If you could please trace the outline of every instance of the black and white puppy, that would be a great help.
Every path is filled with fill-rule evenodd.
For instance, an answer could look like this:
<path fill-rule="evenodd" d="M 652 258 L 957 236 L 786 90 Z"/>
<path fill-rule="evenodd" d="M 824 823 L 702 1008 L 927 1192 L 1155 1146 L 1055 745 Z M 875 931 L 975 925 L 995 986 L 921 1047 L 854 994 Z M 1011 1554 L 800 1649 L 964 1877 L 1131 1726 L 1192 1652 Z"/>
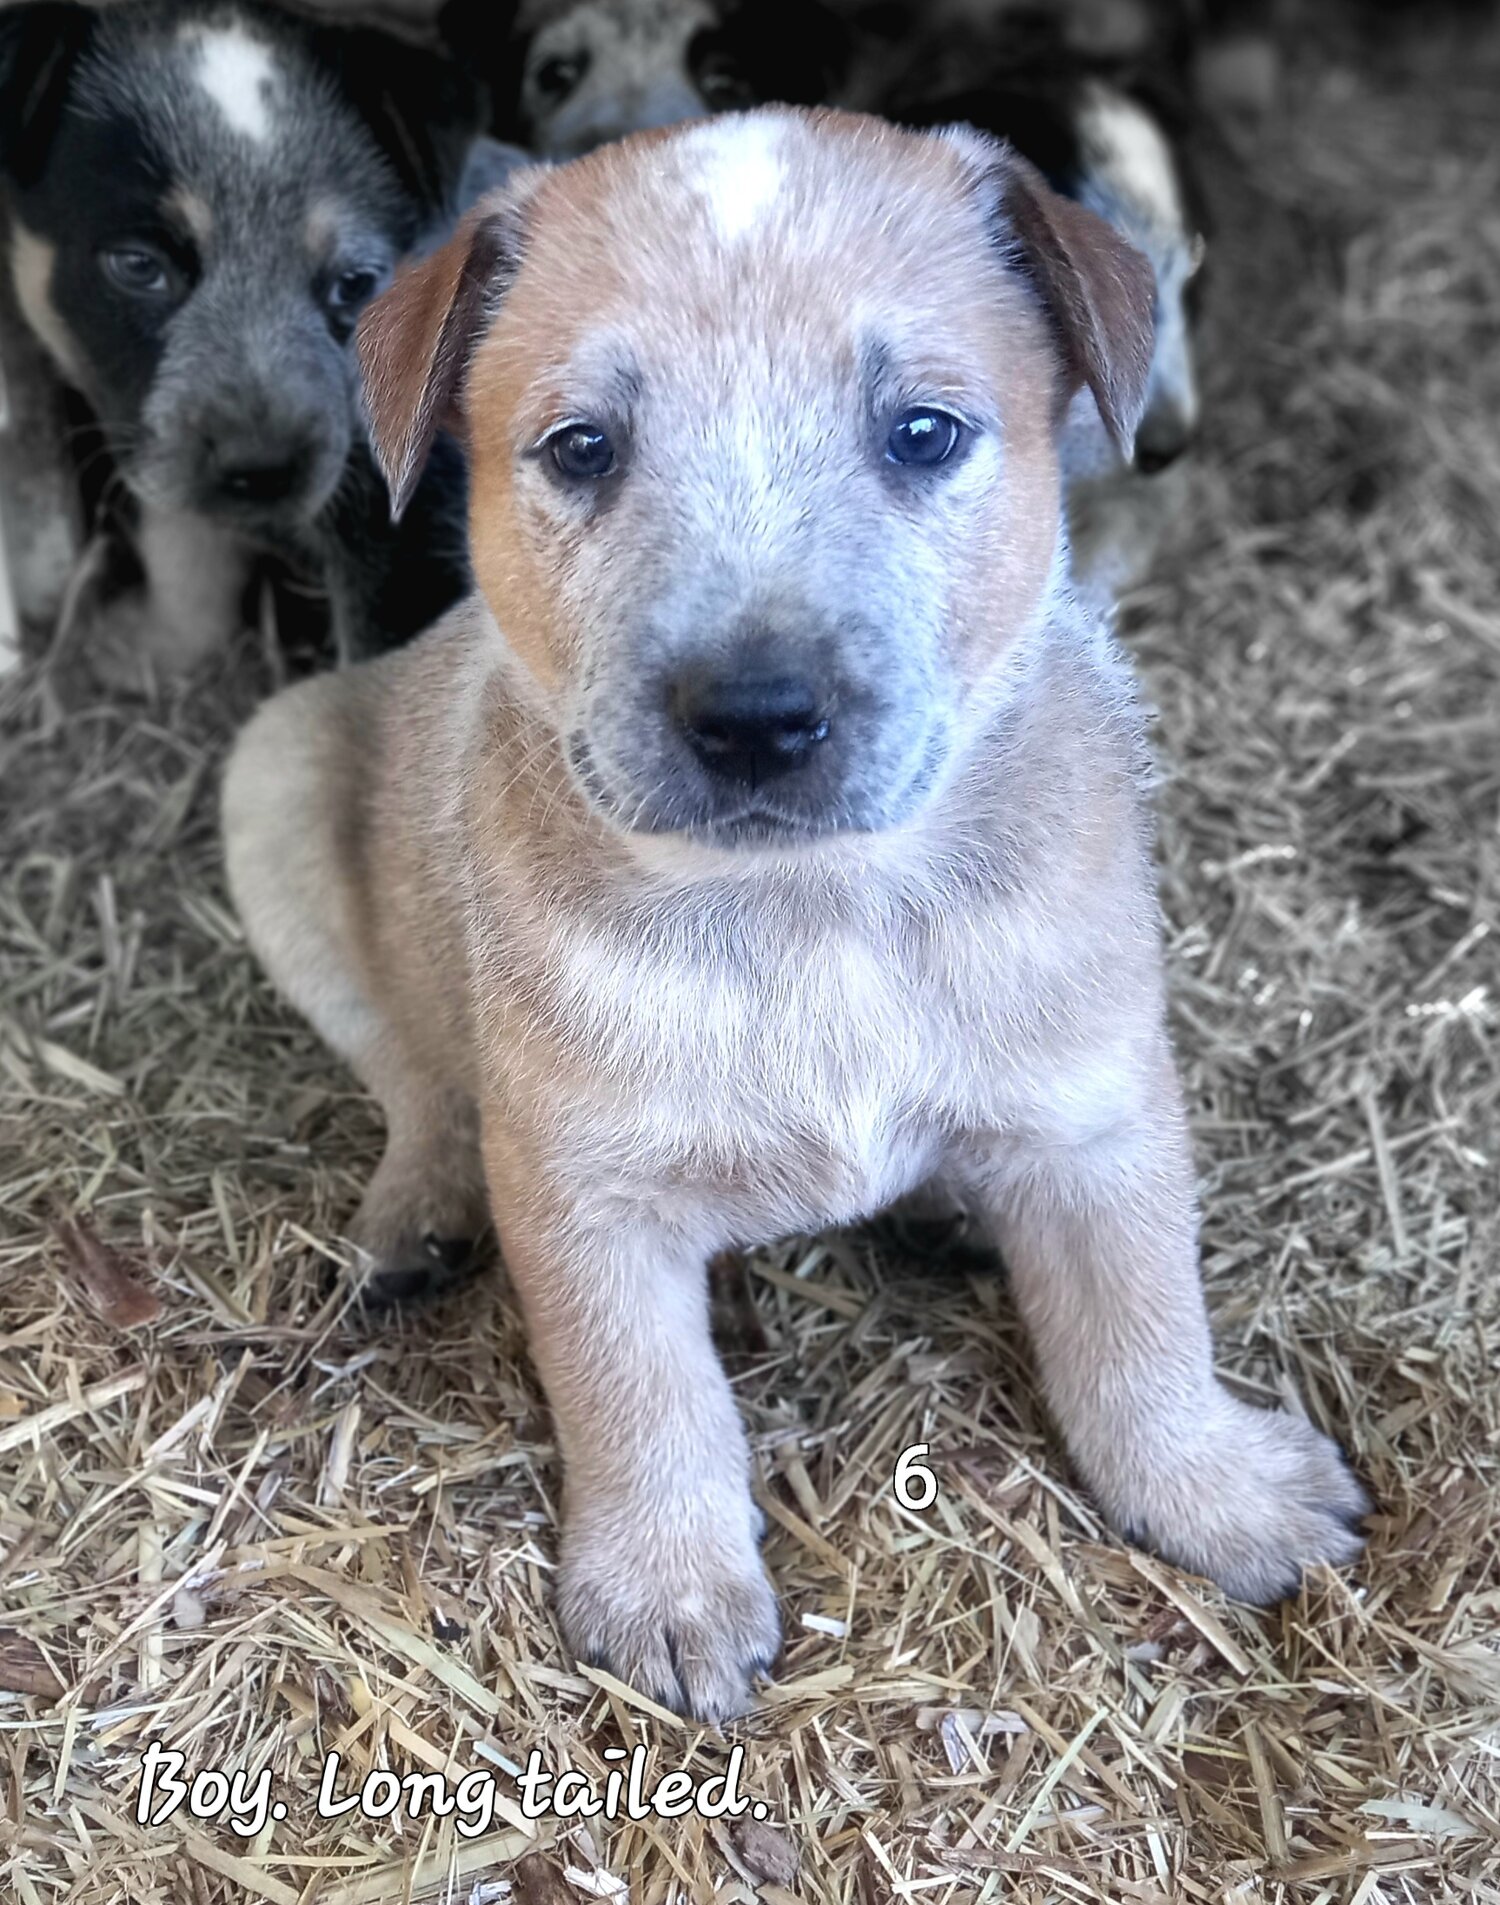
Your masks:
<path fill-rule="evenodd" d="M 499 130 L 544 158 L 570 158 L 628 133 L 767 102 L 814 105 L 830 97 L 849 51 L 848 33 L 837 15 L 818 0 L 523 0 L 516 13 L 513 38 L 498 70 L 510 83 L 497 97 Z"/>
<path fill-rule="evenodd" d="M 145 575 L 145 595 L 109 613 L 112 639 L 165 671 L 192 664 L 238 627 L 256 552 L 270 552 L 328 590 L 335 643 L 345 657 L 382 649 L 425 626 L 466 588 L 462 456 L 450 445 L 397 528 L 367 446 L 352 341 L 357 317 L 407 253 L 441 233 L 454 215 L 488 105 L 480 86 L 447 59 L 373 33 L 318 25 L 238 0 L 129 0 L 100 12 L 58 0 L 0 11 L 0 178 L 6 206 L 5 262 L 19 311 L 61 379 L 86 401 L 129 500 L 129 528 Z"/>

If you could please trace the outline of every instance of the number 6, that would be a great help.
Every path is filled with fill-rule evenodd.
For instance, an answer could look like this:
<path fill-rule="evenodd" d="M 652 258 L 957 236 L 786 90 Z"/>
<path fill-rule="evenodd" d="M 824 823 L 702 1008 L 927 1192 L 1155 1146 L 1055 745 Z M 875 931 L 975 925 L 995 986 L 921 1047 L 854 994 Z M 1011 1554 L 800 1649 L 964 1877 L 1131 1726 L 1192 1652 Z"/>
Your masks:
<path fill-rule="evenodd" d="M 908 1510 L 921 1511 L 931 1506 L 938 1494 L 938 1483 L 933 1471 L 920 1459 L 928 1454 L 929 1445 L 921 1442 L 908 1448 L 900 1455 L 895 1469 L 893 1487 L 898 1502 Z"/>

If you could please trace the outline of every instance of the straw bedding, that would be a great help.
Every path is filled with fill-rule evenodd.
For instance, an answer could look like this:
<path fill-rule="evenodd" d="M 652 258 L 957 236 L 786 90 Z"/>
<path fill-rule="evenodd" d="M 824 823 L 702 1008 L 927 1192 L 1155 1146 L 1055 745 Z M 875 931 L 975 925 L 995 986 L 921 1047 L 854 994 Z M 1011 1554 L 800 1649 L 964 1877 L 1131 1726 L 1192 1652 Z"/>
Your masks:
<path fill-rule="evenodd" d="M 607 1747 L 645 1743 L 653 1774 L 723 1770 L 730 1742 L 661 1716 L 566 1656 L 550 1612 L 559 1471 L 514 1304 L 498 1275 L 442 1308 L 372 1329 L 347 1313 L 337 1239 L 380 1141 L 371 1109 L 257 978 L 228 911 L 217 860 L 213 789 L 226 735 L 267 684 L 265 662 L 151 705 L 86 695 L 64 666 L 10 683 L 0 740 L 0 1897 L 28 1905 L 560 1900 L 1288 1901 L 1500 1900 L 1500 1412 L 1495 1025 L 1500 874 L 1500 153 L 1492 139 L 1500 50 L 1428 31 L 1396 47 L 1310 52 L 1251 157 L 1208 160 L 1219 220 L 1209 342 L 1210 433 L 1167 550 L 1122 621 L 1160 718 L 1162 853 L 1177 1036 L 1190 1084 L 1206 1204 L 1205 1262 L 1223 1366 L 1248 1396 L 1297 1405 L 1349 1441 L 1381 1504 L 1367 1564 L 1264 1616 L 1117 1544 L 1067 1479 L 1001 1279 L 927 1271 L 874 1238 L 803 1240 L 761 1255 L 726 1344 L 754 1441 L 790 1645 L 763 1709 L 734 1733 L 766 1820 L 524 1820 L 507 1773 L 531 1751 L 602 1777 Z M 346 1771 L 494 1768 L 506 1806 L 476 1842 L 447 1822 L 317 1818 L 312 1795 L 330 1750 Z M 214 1820 L 136 1824 L 140 1754 L 153 1737 L 201 1767 L 271 1771 L 290 1814 L 248 1842 Z M 897 1456 L 928 1442 L 939 1496 L 919 1513 L 892 1498 Z"/>

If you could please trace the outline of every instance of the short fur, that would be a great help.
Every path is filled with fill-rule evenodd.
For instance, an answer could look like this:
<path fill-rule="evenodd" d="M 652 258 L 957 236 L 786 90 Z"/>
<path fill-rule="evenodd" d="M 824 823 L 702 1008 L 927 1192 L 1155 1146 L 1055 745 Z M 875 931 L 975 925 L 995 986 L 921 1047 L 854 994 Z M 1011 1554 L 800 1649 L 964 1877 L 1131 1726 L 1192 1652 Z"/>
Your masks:
<path fill-rule="evenodd" d="M 466 589 L 462 462 L 450 446 L 431 467 L 405 529 L 395 530 L 364 432 L 351 336 L 359 311 L 414 246 L 449 229 L 486 107 L 480 88 L 440 57 L 363 32 L 314 26 L 237 0 L 133 1 L 102 11 L 45 0 L 0 15 L 0 190 L 6 205 L 5 261 L 23 315 L 59 378 L 85 398 L 130 496 L 129 527 L 147 570 L 145 599 L 114 619 L 159 666 L 189 665 L 238 627 L 250 563 L 270 551 L 329 589 L 336 643 L 344 654 L 377 651 L 423 626 Z M 120 269 L 146 274 L 155 259 L 161 286 L 121 283 Z M 30 592 L 33 616 L 57 605 L 41 587 Z"/>
<path fill-rule="evenodd" d="M 779 1644 L 742 1427 L 709 1338 L 704 1265 L 722 1249 L 859 1219 L 936 1179 L 954 1187 L 1001 1248 L 1070 1455 L 1114 1525 L 1252 1600 L 1288 1593 L 1306 1565 L 1354 1558 L 1365 1498 L 1334 1445 L 1303 1420 L 1244 1406 L 1217 1383 L 1198 1277 L 1191 1149 L 1167 1036 L 1139 718 L 1122 658 L 1068 590 L 1056 437 L 1080 376 L 1104 394 L 1128 443 L 1149 375 L 1150 270 L 1099 220 L 1058 200 L 1026 164 L 972 132 L 920 136 L 849 115 L 773 112 L 636 138 L 549 173 L 477 211 L 446 255 L 400 278 L 363 327 L 378 446 L 400 466 L 433 418 L 457 405 L 472 443 L 471 534 L 480 594 L 408 651 L 277 697 L 238 742 L 223 797 L 229 879 L 250 939 L 275 980 L 381 1099 L 389 1145 L 353 1227 L 376 1279 L 447 1257 L 493 1213 L 556 1419 L 567 1488 L 558 1597 L 572 1645 L 653 1696 L 710 1721 L 738 1712 Z M 687 745 L 676 690 L 701 669 L 805 674 L 830 717 L 814 760 L 773 780 L 727 783 Z M 947 463 L 919 470 L 889 460 L 889 422 L 912 405 L 947 405 L 969 428 Z M 614 435 L 618 467 L 581 486 L 548 457 L 554 432 L 583 417 Z M 775 187 L 724 207 L 736 152 Z M 475 259 L 496 260 L 491 298 L 469 297 Z"/>

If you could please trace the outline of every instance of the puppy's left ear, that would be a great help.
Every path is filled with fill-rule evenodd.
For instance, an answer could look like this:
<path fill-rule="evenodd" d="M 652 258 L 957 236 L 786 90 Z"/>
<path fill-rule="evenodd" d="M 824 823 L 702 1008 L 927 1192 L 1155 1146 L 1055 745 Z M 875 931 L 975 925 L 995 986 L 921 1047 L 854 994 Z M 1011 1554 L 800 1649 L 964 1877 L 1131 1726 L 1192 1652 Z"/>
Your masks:
<path fill-rule="evenodd" d="M 1115 446 L 1128 462 L 1146 400 L 1154 348 L 1156 278 L 1149 261 L 1103 219 L 1048 187 L 1037 169 L 1007 146 L 993 145 L 990 176 L 999 186 L 1003 233 L 1046 308 L 1063 361 L 1067 397 L 1086 383 Z"/>
<path fill-rule="evenodd" d="M 402 514 L 418 482 L 440 427 L 463 428 L 463 385 L 475 345 L 488 326 L 518 266 L 521 234 L 518 208 L 503 194 L 482 201 L 466 216 L 448 244 L 400 270 L 390 287 L 366 310 L 358 326 L 357 341 L 372 448 L 389 489 L 393 520 Z"/>

